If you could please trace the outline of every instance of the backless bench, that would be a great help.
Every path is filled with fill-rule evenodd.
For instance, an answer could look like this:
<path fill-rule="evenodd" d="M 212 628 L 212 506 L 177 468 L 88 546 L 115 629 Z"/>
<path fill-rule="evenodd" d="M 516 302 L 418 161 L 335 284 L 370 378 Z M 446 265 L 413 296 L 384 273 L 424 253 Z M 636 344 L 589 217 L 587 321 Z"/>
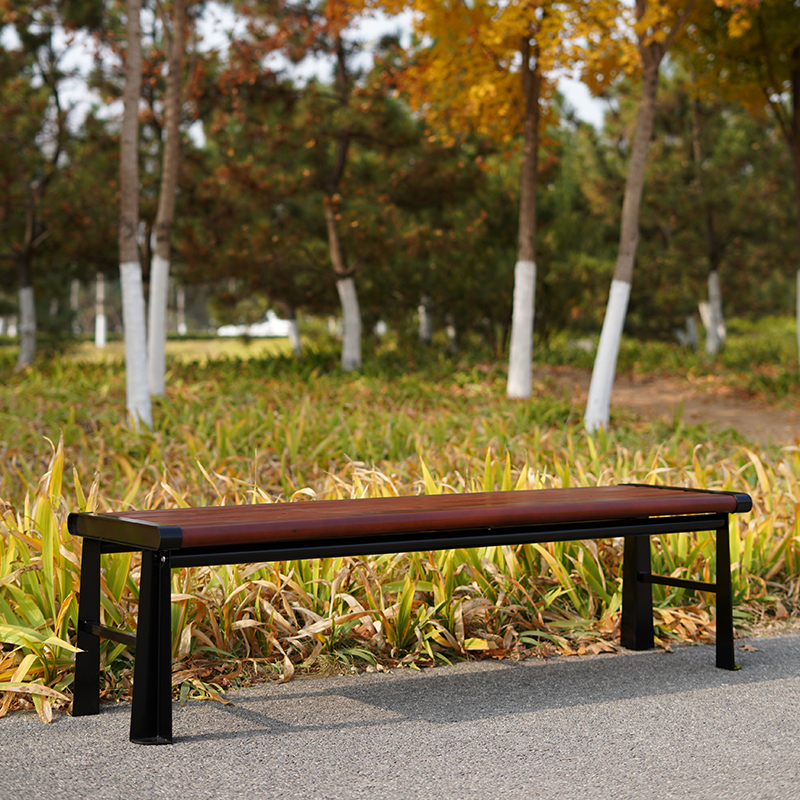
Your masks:
<path fill-rule="evenodd" d="M 722 669 L 735 669 L 728 515 L 751 510 L 752 502 L 748 494 L 636 485 L 522 491 L 174 509 L 101 514 L 77 513 L 68 516 L 69 532 L 83 538 L 78 623 L 78 641 L 72 714 L 78 716 L 99 713 L 100 637 L 136 646 L 130 740 L 142 744 L 172 743 L 170 572 L 172 568 L 421 551 L 616 537 L 624 537 L 621 645 L 637 651 L 653 647 L 652 583 L 716 593 L 716 665 Z M 716 583 L 707 583 L 650 574 L 650 536 L 691 531 L 716 531 Z M 101 553 L 142 551 L 137 631 L 135 635 L 100 626 Z"/>

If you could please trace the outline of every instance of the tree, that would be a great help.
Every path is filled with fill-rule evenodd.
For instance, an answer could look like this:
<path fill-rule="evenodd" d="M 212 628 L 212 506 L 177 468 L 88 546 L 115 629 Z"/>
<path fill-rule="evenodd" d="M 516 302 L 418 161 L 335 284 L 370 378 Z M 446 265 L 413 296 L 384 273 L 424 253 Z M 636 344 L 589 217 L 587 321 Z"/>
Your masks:
<path fill-rule="evenodd" d="M 335 0 L 293 3 L 277 0 L 264 6 L 254 4 L 246 9 L 251 16 L 250 42 L 255 50 L 264 53 L 279 52 L 295 64 L 309 55 L 329 58 L 333 64 L 333 90 L 318 95 L 319 100 L 328 97 L 326 113 L 327 133 L 322 139 L 309 140 L 317 156 L 325 156 L 318 164 L 319 185 L 324 194 L 321 206 L 326 228 L 329 256 L 341 305 L 343 318 L 342 366 L 347 372 L 361 367 L 361 312 L 354 278 L 360 263 L 347 252 L 339 223 L 344 205 L 348 202 L 341 189 L 348 167 L 353 144 L 359 137 L 362 124 L 358 106 L 363 104 L 358 77 L 351 60 L 360 48 L 350 30 L 354 21 L 365 10 L 361 0 Z M 312 93 L 317 92 L 317 81 L 310 81 L 308 87 Z"/>
<path fill-rule="evenodd" d="M 431 125 L 451 137 L 465 127 L 507 143 L 521 132 L 523 157 L 521 164 L 518 227 L 507 393 L 510 397 L 523 398 L 531 396 L 533 326 L 535 303 L 536 271 L 537 183 L 541 103 L 547 111 L 552 89 L 551 76 L 557 67 L 574 67 L 580 52 L 576 44 L 603 16 L 609 3 L 600 3 L 600 12 L 579 16 L 580 3 L 478 0 L 471 4 L 421 0 L 401 1 L 383 3 L 392 11 L 404 6 L 416 12 L 414 26 L 418 38 L 403 85 L 413 105 L 423 112 Z"/>
<path fill-rule="evenodd" d="M 698 21 L 690 31 L 694 47 L 695 65 L 706 76 L 702 88 L 708 90 L 709 85 L 728 96 L 737 98 L 752 113 L 761 117 L 768 113 L 775 120 L 791 156 L 795 195 L 795 228 L 797 240 L 796 295 L 798 352 L 800 352 L 800 5 L 784 0 L 755 0 L 750 2 L 720 1 L 713 14 Z"/>
<path fill-rule="evenodd" d="M 183 63 L 185 47 L 186 9 L 186 0 L 173 0 L 173 13 L 171 27 L 164 9 L 160 6 L 168 67 L 163 130 L 166 138 L 163 149 L 158 207 L 155 225 L 155 250 L 151 266 L 148 305 L 148 370 L 150 393 L 156 395 L 163 395 L 165 387 L 165 362 L 167 299 L 172 232 L 178 176 L 180 121 L 183 81 Z"/>
<path fill-rule="evenodd" d="M 610 401 L 619 347 L 630 295 L 633 272 L 639 240 L 639 218 L 649 146 L 655 117 L 660 65 L 665 55 L 683 27 L 696 1 L 684 0 L 675 6 L 668 0 L 636 0 L 634 30 L 638 46 L 641 74 L 641 96 L 622 209 L 618 255 L 592 375 L 584 420 L 586 430 L 591 433 L 608 426 Z"/>
<path fill-rule="evenodd" d="M 72 8 L 67 4 L 40 0 L 36 2 L 12 2 L 9 16 L 20 43 L 19 49 L 0 50 L 0 95 L 3 99 L 0 126 L 0 148 L 3 152 L 5 208 L 1 219 L 5 237 L 11 244 L 0 256 L 15 263 L 17 273 L 20 315 L 20 349 L 16 369 L 21 369 L 32 363 L 36 350 L 37 322 L 34 286 L 34 258 L 50 235 L 43 216 L 47 194 L 62 168 L 70 134 L 68 123 L 69 110 L 62 101 L 62 84 L 69 76 L 62 66 L 74 40 L 75 28 L 95 22 L 93 12 Z"/>
<path fill-rule="evenodd" d="M 124 106 L 120 145 L 120 198 L 119 243 L 120 272 L 123 303 L 123 319 L 126 361 L 126 388 L 127 410 L 134 426 L 143 423 L 149 427 L 152 423 L 148 378 L 145 307 L 142 279 L 142 272 L 137 237 L 139 225 L 139 101 L 141 93 L 142 59 L 140 18 L 141 0 L 126 0 L 127 21 L 126 26 L 127 47 L 124 56 Z"/>

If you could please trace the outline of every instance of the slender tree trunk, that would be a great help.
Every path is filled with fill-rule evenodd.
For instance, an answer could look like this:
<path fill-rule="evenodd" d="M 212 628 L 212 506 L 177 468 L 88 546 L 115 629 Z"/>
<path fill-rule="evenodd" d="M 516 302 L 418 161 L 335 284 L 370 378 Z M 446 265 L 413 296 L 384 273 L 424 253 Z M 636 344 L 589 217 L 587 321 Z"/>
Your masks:
<path fill-rule="evenodd" d="M 148 383 L 145 306 L 142 282 L 142 273 L 137 241 L 139 220 L 138 117 L 142 64 L 140 18 L 141 0 L 127 0 L 127 50 L 125 56 L 125 68 L 124 108 L 121 141 L 120 164 L 120 191 L 121 195 L 119 236 L 120 266 L 126 363 L 126 397 L 128 414 L 135 428 L 142 422 L 149 427 L 152 423 L 150 397 Z"/>
<path fill-rule="evenodd" d="M 105 348 L 107 341 L 107 323 L 104 304 L 105 300 L 105 281 L 103 273 L 98 272 L 96 276 L 95 293 L 95 344 L 97 348 Z"/>
<path fill-rule="evenodd" d="M 429 346 L 432 342 L 433 329 L 432 310 L 432 298 L 425 292 L 421 299 L 418 307 L 419 323 L 418 329 L 419 341 L 424 345 Z"/>
<path fill-rule="evenodd" d="M 34 289 L 32 283 L 32 271 L 30 261 L 31 255 L 29 251 L 21 255 L 19 263 L 19 323 L 20 347 L 16 367 L 18 371 L 24 369 L 32 363 L 35 356 L 37 324 L 35 306 Z"/>
<path fill-rule="evenodd" d="M 73 335 L 80 335 L 81 331 L 81 326 L 79 317 L 80 303 L 80 281 L 77 279 L 72 279 L 70 286 L 70 310 L 72 319 L 71 322 L 71 328 Z"/>
<path fill-rule="evenodd" d="M 336 284 L 342 307 L 343 320 L 342 367 L 345 371 L 359 370 L 362 366 L 361 347 L 362 324 L 355 282 L 351 271 L 347 266 L 346 259 L 337 224 L 334 202 L 347 161 L 350 139 L 350 127 L 345 124 L 338 132 L 335 159 L 325 184 L 326 195 L 324 209 L 331 259 L 336 279 Z M 349 101 L 349 83 L 346 65 L 346 54 L 341 35 L 337 35 L 336 44 L 336 85 L 339 96 L 339 105 L 343 110 L 347 108 Z"/>
<path fill-rule="evenodd" d="M 655 38 L 650 31 L 639 34 L 639 51 L 643 68 L 642 91 L 623 204 L 618 255 L 592 375 L 584 420 L 585 429 L 591 434 L 602 427 L 608 427 L 611 396 L 621 338 L 630 295 L 632 278 L 639 238 L 639 216 L 645 176 L 647 158 L 654 122 L 660 63 L 693 8 L 695 0 L 688 0 L 664 39 Z M 636 0 L 636 18 L 640 21 L 646 16 L 648 0 Z"/>
<path fill-rule="evenodd" d="M 587 431 L 592 433 L 601 427 L 608 427 L 610 402 L 621 336 L 630 296 L 632 277 L 639 237 L 639 216 L 645 176 L 647 156 L 654 122 L 660 60 L 652 59 L 645 66 L 641 99 L 637 119 L 637 123 L 623 203 L 618 255 L 592 375 L 584 423 Z"/>
<path fill-rule="evenodd" d="M 354 279 L 348 272 L 344 253 L 335 219 L 335 210 L 330 202 L 325 202 L 324 210 L 329 240 L 329 246 L 335 274 L 337 275 L 336 285 L 342 307 L 343 319 L 343 339 L 341 363 L 343 370 L 350 371 L 360 369 L 362 365 L 361 350 L 361 333 L 362 327 L 359 303 Z"/>
<path fill-rule="evenodd" d="M 445 315 L 445 331 L 448 342 L 448 351 L 453 355 L 458 354 L 458 333 L 453 315 L 449 313 Z"/>
<path fill-rule="evenodd" d="M 178 286 L 176 292 L 176 297 L 177 317 L 176 321 L 177 325 L 177 331 L 180 336 L 185 336 L 187 333 L 187 327 L 185 313 L 185 290 L 183 286 Z"/>
<path fill-rule="evenodd" d="M 700 135 L 700 100 L 695 96 L 692 103 L 692 134 L 693 154 L 696 170 L 696 183 L 704 215 L 706 248 L 709 269 L 708 278 L 708 320 L 704 319 L 706 330 L 706 353 L 712 357 L 716 355 L 722 343 L 722 333 L 724 326 L 722 311 L 722 298 L 719 277 L 719 268 L 721 260 L 721 249 L 715 232 L 712 209 L 705 193 L 702 170 L 702 157 Z"/>
<path fill-rule="evenodd" d="M 788 143 L 791 151 L 794 176 L 796 208 L 797 259 L 798 263 L 797 274 L 797 330 L 798 352 L 798 364 L 800 368 L 800 45 L 792 51 L 792 117 L 790 134 Z"/>
<path fill-rule="evenodd" d="M 166 140 L 163 151 L 161 180 L 157 215 L 155 227 L 156 243 L 150 278 L 148 359 L 150 391 L 152 395 L 163 395 L 165 388 L 165 360 L 168 287 L 171 251 L 171 242 L 178 174 L 179 150 L 179 132 L 183 60 L 185 45 L 185 0 L 174 0 L 174 12 L 171 38 L 168 33 L 166 13 L 163 20 L 165 34 L 168 44 L 169 69 L 165 102 L 165 124 Z"/>
<path fill-rule="evenodd" d="M 26 223 L 23 243 L 17 260 L 20 314 L 19 322 L 20 346 L 16 367 L 18 371 L 26 368 L 33 362 L 36 350 L 37 326 L 33 280 L 33 255 L 41 234 L 38 213 L 43 181 L 26 181 Z"/>
<path fill-rule="evenodd" d="M 302 344 L 296 310 L 293 306 L 290 306 L 288 310 L 289 331 L 288 336 L 291 347 L 296 357 L 302 356 Z"/>
<path fill-rule="evenodd" d="M 534 64 L 531 68 L 531 51 L 529 39 L 525 37 L 521 41 L 523 91 L 525 98 L 524 144 L 522 165 L 518 244 L 518 254 L 515 270 L 511 339 L 507 388 L 507 395 L 511 398 L 529 398 L 532 391 L 532 356 L 535 301 L 536 267 L 535 258 L 539 104 L 541 77 L 538 59 L 534 53 Z"/>

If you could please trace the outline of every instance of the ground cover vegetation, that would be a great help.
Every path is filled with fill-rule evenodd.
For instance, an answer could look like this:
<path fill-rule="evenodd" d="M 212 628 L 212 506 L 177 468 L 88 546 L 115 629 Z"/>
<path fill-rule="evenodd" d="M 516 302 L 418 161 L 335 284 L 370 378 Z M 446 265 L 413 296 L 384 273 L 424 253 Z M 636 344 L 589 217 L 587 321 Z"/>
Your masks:
<path fill-rule="evenodd" d="M 316 498 L 646 481 L 749 491 L 756 507 L 731 530 L 738 624 L 793 615 L 798 605 L 798 447 L 753 448 L 733 431 L 715 437 L 680 420 L 645 427 L 630 415 L 616 415 L 612 429 L 585 434 L 575 400 L 536 377 L 536 363 L 591 367 L 615 269 L 623 201 L 635 159 L 639 184 L 650 151 L 636 219 L 635 270 L 618 369 L 690 373 L 787 403 L 799 383 L 794 296 L 799 153 L 796 121 L 800 44 L 795 9 L 778 1 L 473 2 L 468 15 L 455 3 L 341 0 L 234 4 L 231 31 L 211 45 L 201 34 L 210 3 L 173 3 L 110 2 L 86 10 L 59 0 L 1 0 L 0 41 L 0 317 L 22 333 L 0 346 L 0 692 L 0 715 L 30 699 L 43 719 L 69 703 L 80 545 L 65 529 L 68 510 L 213 503 L 307 501 Z M 608 541 L 189 570 L 174 574 L 174 682 L 177 696 L 212 695 L 245 680 L 328 670 L 430 665 L 465 658 L 613 650 L 620 605 L 620 543 Z M 236 355 L 197 359 L 196 342 L 168 361 L 165 393 L 153 401 L 152 425 L 124 425 L 126 382 L 142 394 L 148 375 L 114 359 L 52 354 L 101 318 L 83 306 L 106 303 L 108 323 L 119 333 L 127 289 L 114 280 L 121 260 L 151 302 L 170 271 L 197 323 L 256 321 L 269 306 L 319 328 L 300 351 L 238 343 Z M 712 598 L 656 586 L 658 641 L 713 639 Z M 659 540 L 653 553 L 656 571 L 708 579 L 715 571 L 713 542 L 707 534 Z M 127 136 L 142 166 L 122 199 L 120 99 L 141 77 L 131 67 L 133 16 L 141 20 L 142 68 L 137 135 Z M 107 557 L 103 604 L 106 625 L 135 625 L 137 559 Z M 609 106 L 601 129 L 579 122 L 550 77 L 568 66 Z M 412 8 L 417 35 L 403 48 L 400 34 L 365 43 L 357 25 L 378 5 L 390 11 Z M 677 329 L 688 342 L 699 301 L 709 299 L 713 329 L 721 332 L 720 282 L 729 338 L 701 352 L 673 344 Z M 506 360 L 515 328 L 526 341 L 533 324 L 533 354 L 519 350 L 532 395 L 524 404 L 506 399 Z M 132 655 L 122 645 L 103 644 L 105 696 L 123 698 L 130 689 Z M 128 225 L 124 258 L 116 253 L 122 200 L 139 208 L 138 223 Z M 96 94 L 88 111 L 65 99 L 77 78 Z M 321 319 L 343 317 L 343 342 L 326 337 Z M 70 59 L 87 42 L 94 62 L 89 74 Z M 316 59 L 330 68 L 305 79 L 295 67 Z M 366 334 L 381 320 L 392 333 L 380 341 Z M 636 131 L 648 127 L 648 147 L 635 149 Z M 592 59 L 569 42 L 590 42 Z"/>
<path fill-rule="evenodd" d="M 14 374 L 12 353 L 6 353 L 0 415 L 3 449 L 0 465 L 0 604 L 2 712 L 33 702 L 43 719 L 70 702 L 81 542 L 66 531 L 67 512 L 227 503 L 296 502 L 362 496 L 517 489 L 636 481 L 749 491 L 755 509 L 735 522 L 731 531 L 737 625 L 741 628 L 794 614 L 800 600 L 800 536 L 795 508 L 800 499 L 800 450 L 795 446 L 752 447 L 733 431 L 710 438 L 706 430 L 673 423 L 644 424 L 629 416 L 616 419 L 614 433 L 585 434 L 572 399 L 543 382 L 524 405 L 505 397 L 506 374 L 486 350 L 452 358 L 442 341 L 439 353 L 384 347 L 366 354 L 363 372 L 356 379 L 339 368 L 335 342 L 307 341 L 302 360 L 288 352 L 263 358 L 168 362 L 168 392 L 154 404 L 152 430 L 119 426 L 117 409 L 125 392 L 123 362 L 87 363 L 60 356 L 41 367 Z M 621 595 L 621 543 L 600 541 L 183 570 L 173 572 L 174 685 L 177 697 L 208 696 L 224 701 L 223 690 L 246 681 L 331 671 L 430 666 L 465 659 L 597 653 L 616 649 Z M 714 640 L 713 596 L 654 586 L 658 644 Z M 715 574 L 713 535 L 684 535 L 657 540 L 653 554 L 655 571 L 708 580 Z M 135 629 L 138 558 L 117 555 L 104 557 L 103 612 L 105 625 Z M 103 643 L 104 697 L 120 699 L 130 692 L 132 655 L 123 645 Z M 646 368 L 664 355 L 622 350 L 630 369 Z"/>

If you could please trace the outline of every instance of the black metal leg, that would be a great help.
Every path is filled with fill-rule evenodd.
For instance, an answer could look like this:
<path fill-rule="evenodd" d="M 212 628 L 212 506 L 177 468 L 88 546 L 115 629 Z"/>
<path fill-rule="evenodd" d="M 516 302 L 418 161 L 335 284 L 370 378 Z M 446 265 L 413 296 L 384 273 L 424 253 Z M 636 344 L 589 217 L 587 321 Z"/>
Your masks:
<path fill-rule="evenodd" d="M 100 672 L 100 636 L 87 631 L 88 624 L 100 624 L 100 592 L 101 588 L 100 565 L 101 546 L 100 541 L 84 538 L 82 549 L 78 619 L 77 646 L 84 652 L 76 653 L 75 674 L 73 688 L 74 696 L 72 710 L 72 716 L 94 715 L 99 713 Z"/>
<path fill-rule="evenodd" d="M 717 531 L 716 547 L 717 555 L 716 578 L 716 666 L 722 669 L 735 670 L 739 668 L 735 662 L 733 616 L 733 600 L 731 575 L 729 517 L 725 525 Z"/>
<path fill-rule="evenodd" d="M 172 744 L 171 657 L 170 562 L 169 551 L 143 552 L 140 590 L 130 740 L 142 744 Z"/>
<path fill-rule="evenodd" d="M 627 536 L 624 541 L 623 574 L 623 595 L 620 644 L 624 647 L 633 650 L 644 650 L 652 648 L 654 644 L 653 612 L 652 605 L 652 585 L 639 580 L 639 573 L 650 574 L 650 536 Z"/>

